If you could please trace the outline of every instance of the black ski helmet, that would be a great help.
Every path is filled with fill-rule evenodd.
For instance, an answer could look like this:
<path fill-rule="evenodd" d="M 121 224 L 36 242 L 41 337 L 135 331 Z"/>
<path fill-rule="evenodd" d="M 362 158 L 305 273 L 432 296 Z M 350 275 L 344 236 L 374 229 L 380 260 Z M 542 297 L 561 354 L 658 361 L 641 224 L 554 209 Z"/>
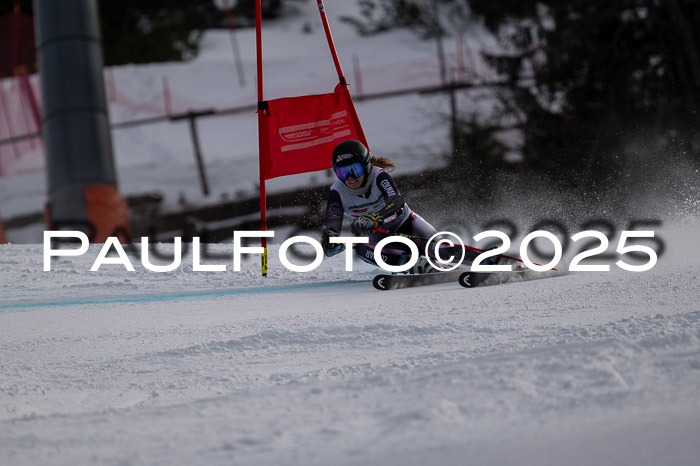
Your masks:
<path fill-rule="evenodd" d="M 345 140 L 338 144 L 333 151 L 332 156 L 332 162 L 334 173 L 336 168 L 350 165 L 354 163 L 359 163 L 363 165 L 365 175 L 369 174 L 371 168 L 370 159 L 370 153 L 366 146 L 362 142 L 355 140 Z M 363 186 L 367 179 L 367 175 L 363 184 Z"/>

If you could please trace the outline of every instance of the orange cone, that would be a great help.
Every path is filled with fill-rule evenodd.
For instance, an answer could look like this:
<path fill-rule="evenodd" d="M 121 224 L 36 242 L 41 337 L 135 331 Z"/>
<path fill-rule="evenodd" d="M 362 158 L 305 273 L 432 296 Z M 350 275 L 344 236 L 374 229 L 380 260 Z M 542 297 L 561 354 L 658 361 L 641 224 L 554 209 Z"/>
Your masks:
<path fill-rule="evenodd" d="M 86 204 L 88 221 L 94 228 L 94 237 L 90 240 L 95 243 L 104 243 L 108 237 L 115 236 L 119 238 L 120 242 L 126 243 L 131 241 L 131 231 L 128 218 L 128 210 L 126 201 L 120 194 L 115 186 L 107 185 L 91 185 L 84 188 L 84 193 Z"/>
<path fill-rule="evenodd" d="M 117 237 L 121 243 L 131 242 L 131 230 L 128 218 L 128 210 L 126 201 L 119 193 L 116 187 L 111 185 L 90 185 L 82 188 L 86 211 L 85 216 L 89 226 L 87 233 L 91 243 L 104 243 L 108 237 Z M 48 229 L 53 229 L 52 209 L 50 203 L 45 206 L 45 223 Z"/>

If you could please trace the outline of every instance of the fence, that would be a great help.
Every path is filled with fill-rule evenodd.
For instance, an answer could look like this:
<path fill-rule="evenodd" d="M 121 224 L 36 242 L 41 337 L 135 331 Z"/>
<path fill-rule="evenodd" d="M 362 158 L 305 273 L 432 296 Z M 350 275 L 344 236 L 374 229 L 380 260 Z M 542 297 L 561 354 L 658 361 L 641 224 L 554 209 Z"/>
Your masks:
<path fill-rule="evenodd" d="M 41 139 L 36 137 L 41 130 L 40 102 L 37 98 L 37 80 L 26 75 L 22 75 L 0 81 L 0 141 L 8 141 L 0 146 L 0 177 L 30 171 L 41 170 L 43 166 L 43 151 Z"/>
<path fill-rule="evenodd" d="M 111 123 L 111 129 L 115 131 L 152 124 L 187 120 L 202 192 L 206 195 L 209 191 L 203 154 L 199 143 L 198 122 L 200 118 L 210 118 L 254 112 L 258 109 L 256 104 L 212 108 L 206 104 L 182 95 L 172 88 L 167 77 L 162 77 L 160 89 L 147 99 L 139 99 L 131 96 L 124 86 L 115 77 L 114 69 L 105 69 L 105 76 L 107 98 L 110 106 L 122 107 L 132 110 L 131 115 L 143 115 L 142 117 Z M 24 77 L 25 85 L 20 78 L 11 78 L 0 81 L 0 154 L 0 176 L 43 170 L 44 164 L 38 110 L 40 103 L 37 90 L 39 81 L 36 76 Z M 450 60 L 455 66 L 448 70 L 448 83 L 441 83 L 436 79 L 417 79 L 419 85 L 397 89 L 387 81 L 367 80 L 385 74 L 386 69 L 366 67 L 361 70 L 358 56 L 353 57 L 353 72 L 356 83 L 354 97 L 358 102 L 379 99 L 386 99 L 405 95 L 440 93 L 452 95 L 458 90 L 482 87 L 489 88 L 502 85 L 493 75 L 478 75 L 473 56 L 468 58 L 471 63 L 465 67 L 464 50 L 459 39 L 457 40 L 459 56 Z M 17 218 L 18 224 L 12 219 L 5 221 L 8 229 L 18 227 L 30 220 L 35 221 L 41 216 L 37 213 Z M 409 69 L 417 64 L 405 63 L 399 66 L 393 66 L 390 78 L 397 74 L 405 77 Z M 245 208 L 239 213 L 233 204 L 227 214 L 231 217 L 244 214 Z M 431 63 L 420 63 L 424 70 Z"/>

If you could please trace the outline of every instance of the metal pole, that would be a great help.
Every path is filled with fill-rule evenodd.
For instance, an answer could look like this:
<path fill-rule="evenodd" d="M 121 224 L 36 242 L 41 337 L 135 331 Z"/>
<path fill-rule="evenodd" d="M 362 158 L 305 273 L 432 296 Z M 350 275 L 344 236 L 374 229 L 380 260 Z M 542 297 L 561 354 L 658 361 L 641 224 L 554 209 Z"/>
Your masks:
<path fill-rule="evenodd" d="M 433 4 L 434 8 L 433 12 L 434 18 L 434 34 L 436 39 L 439 68 L 441 83 L 446 86 L 447 83 L 447 76 L 445 58 L 442 36 L 442 32 L 440 24 L 439 11 L 439 0 L 434 0 Z"/>
<path fill-rule="evenodd" d="M 442 36 L 442 30 L 440 22 L 439 0 L 435 0 L 433 4 L 434 8 L 433 12 L 434 16 L 434 32 L 436 39 L 441 83 L 445 86 L 449 85 L 448 84 L 446 64 Z M 450 134 L 452 145 L 452 155 L 455 154 L 459 147 L 459 140 L 457 124 L 457 113 L 456 92 L 452 82 L 449 82 L 450 86 L 449 90 L 450 108 Z"/>
<path fill-rule="evenodd" d="M 452 144 L 453 156 L 460 148 L 460 139 L 458 125 L 458 120 L 457 99 L 456 90 L 454 84 L 454 74 L 453 74 L 449 84 L 450 84 L 449 97 L 450 95 L 450 112 L 451 116 L 450 125 Z"/>
<path fill-rule="evenodd" d="M 2 220 L 1 215 L 0 218 L 0 244 L 5 244 L 8 242 L 7 241 Z"/>
<path fill-rule="evenodd" d="M 199 141 L 196 123 L 196 117 L 194 113 L 190 112 L 188 115 L 189 126 L 195 155 L 202 192 L 205 196 L 209 196 L 209 187 Z"/>
<path fill-rule="evenodd" d="M 353 66 L 358 99 L 362 101 L 364 92 L 363 93 L 362 77 L 359 58 L 358 55 L 353 55 Z"/>
<path fill-rule="evenodd" d="M 163 94 L 164 108 L 166 116 L 171 116 L 172 112 L 171 98 L 168 78 L 165 75 L 162 79 Z"/>
<path fill-rule="evenodd" d="M 37 46 L 43 102 L 43 132 L 46 146 L 48 193 L 49 229 L 59 223 L 62 227 L 85 230 L 85 225 L 96 234 L 91 241 L 102 242 L 115 231 L 129 231 L 126 204 L 117 191 L 117 179 L 113 156 L 103 75 L 103 60 L 97 0 L 34 0 Z"/>
<path fill-rule="evenodd" d="M 246 86 L 245 75 L 239 49 L 232 12 L 233 8 L 230 4 L 228 0 L 225 0 L 224 11 L 230 37 L 236 67 L 240 86 L 242 87 Z"/>
<path fill-rule="evenodd" d="M 465 73 L 464 52 L 463 48 L 462 35 L 460 31 L 456 37 L 456 54 L 458 74 L 458 81 L 461 82 L 465 81 Z"/>

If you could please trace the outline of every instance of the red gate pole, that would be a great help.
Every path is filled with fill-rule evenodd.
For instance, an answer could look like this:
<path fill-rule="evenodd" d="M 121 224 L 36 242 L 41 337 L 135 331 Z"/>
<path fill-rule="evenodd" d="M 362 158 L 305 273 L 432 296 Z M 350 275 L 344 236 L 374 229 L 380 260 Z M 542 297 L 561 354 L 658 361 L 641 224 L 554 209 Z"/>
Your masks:
<path fill-rule="evenodd" d="M 261 9 L 261 0 L 256 0 L 255 4 L 256 10 L 256 44 L 257 62 L 258 108 L 257 112 L 258 116 L 259 145 L 260 199 L 261 231 L 267 231 L 266 206 L 266 161 L 269 157 L 268 150 L 268 144 L 267 123 L 266 119 L 268 110 L 267 104 L 264 100 L 263 87 L 262 41 L 261 22 L 262 18 Z M 262 275 L 266 278 L 268 271 L 268 262 L 267 237 L 261 237 L 261 245 L 263 249 L 261 267 Z"/>
<path fill-rule="evenodd" d="M 323 0 L 317 0 L 318 7 L 331 54 L 340 81 L 340 85 L 344 88 L 344 92 L 347 104 L 351 112 L 351 117 L 359 136 L 366 147 L 369 147 L 367 143 L 365 134 L 361 125 L 351 97 L 348 88 L 342 69 L 335 46 L 328 21 Z"/>
<path fill-rule="evenodd" d="M 346 83 L 341 66 L 334 43 L 327 18 L 327 17 L 323 0 L 317 0 L 322 22 L 332 57 L 338 76 L 342 85 L 346 85 Z"/>

